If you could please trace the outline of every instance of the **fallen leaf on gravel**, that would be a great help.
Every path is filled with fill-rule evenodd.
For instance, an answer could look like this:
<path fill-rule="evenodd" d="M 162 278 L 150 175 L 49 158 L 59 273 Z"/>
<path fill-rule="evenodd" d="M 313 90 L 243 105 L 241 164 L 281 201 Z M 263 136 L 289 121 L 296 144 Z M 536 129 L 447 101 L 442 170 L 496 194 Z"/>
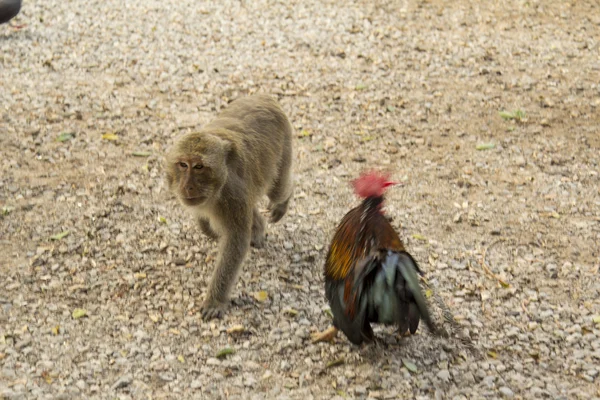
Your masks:
<path fill-rule="evenodd" d="M 57 137 L 57 141 L 62 142 L 64 142 L 73 138 L 74 136 L 74 134 L 69 132 L 63 132 Z"/>
<path fill-rule="evenodd" d="M 335 360 L 334 360 L 327 363 L 326 367 L 325 367 L 326 369 L 344 364 L 345 361 L 344 358 L 340 358 Z"/>
<path fill-rule="evenodd" d="M 68 230 L 54 235 L 50 237 L 50 240 L 60 240 L 69 235 L 70 233 L 70 231 Z"/>
<path fill-rule="evenodd" d="M 216 357 L 217 358 L 221 359 L 226 357 L 228 355 L 234 354 L 235 352 L 236 351 L 232 348 L 227 347 L 222 349 L 217 352 Z"/>
<path fill-rule="evenodd" d="M 493 351 L 492 352 L 491 350 L 487 352 L 488 356 L 489 356 L 494 359 L 498 358 L 497 357 L 497 353 Z"/>
<path fill-rule="evenodd" d="M 310 132 L 306 130 L 302 130 L 298 136 L 300 138 L 311 136 L 311 133 Z"/>
<path fill-rule="evenodd" d="M 147 277 L 146 273 L 135 273 L 134 276 L 136 279 L 141 280 L 146 278 Z"/>
<path fill-rule="evenodd" d="M 175 335 L 180 335 L 181 333 L 180 331 L 174 328 L 171 328 L 170 330 L 169 328 L 169 332 Z"/>
<path fill-rule="evenodd" d="M 55 335 L 55 336 L 59 334 L 60 330 L 60 326 L 58 325 L 56 325 L 56 326 L 52 328 L 52 331 L 51 329 L 53 335 Z"/>
<path fill-rule="evenodd" d="M 159 222 L 164 224 L 168 223 L 167 222 L 166 218 L 165 218 L 161 216 L 159 216 L 158 219 Z"/>
<path fill-rule="evenodd" d="M 417 240 L 426 241 L 427 239 L 423 236 L 419 234 L 413 234 L 412 237 Z"/>
<path fill-rule="evenodd" d="M 106 133 L 102 135 L 102 139 L 111 141 L 115 141 L 118 140 L 118 136 L 116 134 L 112 133 Z"/>
<path fill-rule="evenodd" d="M 600 324 L 600 316 L 594 316 L 592 319 L 592 321 L 596 324 Z"/>
<path fill-rule="evenodd" d="M 45 380 L 47 384 L 51 384 L 53 381 L 53 380 L 48 371 L 44 371 L 41 373 L 41 377 Z"/>
<path fill-rule="evenodd" d="M 234 325 L 226 330 L 227 333 L 230 334 L 241 333 L 245 331 L 245 329 L 243 325 Z"/>
<path fill-rule="evenodd" d="M 476 146 L 476 150 L 487 150 L 492 149 L 496 146 L 495 145 L 494 143 L 482 143 L 484 144 L 479 144 Z"/>
<path fill-rule="evenodd" d="M 255 293 L 254 292 L 254 297 L 257 301 L 262 302 L 266 301 L 268 297 L 268 293 L 265 291 L 260 291 Z"/>
<path fill-rule="evenodd" d="M 525 112 L 521 110 L 516 110 L 511 112 L 505 111 L 500 111 L 499 114 L 503 119 L 507 120 L 511 120 L 522 121 L 525 117 Z"/>
<path fill-rule="evenodd" d="M 159 316 L 156 314 L 150 314 L 149 317 L 154 323 L 155 321 L 155 323 L 159 321 Z"/>
<path fill-rule="evenodd" d="M 294 309 L 290 308 L 285 310 L 284 309 L 284 313 L 292 316 L 296 316 L 298 313 L 298 311 Z"/>
<path fill-rule="evenodd" d="M 425 297 L 427 298 L 431 298 L 431 297 L 433 294 L 432 290 L 430 289 L 429 289 L 425 291 Z"/>
<path fill-rule="evenodd" d="M 87 310 L 79 308 L 76 308 L 72 313 L 72 314 L 73 319 L 77 319 L 88 316 L 87 315 Z"/>
<path fill-rule="evenodd" d="M 418 370 L 416 364 L 415 364 L 411 361 L 405 358 L 402 358 L 402 362 L 406 369 L 413 373 L 417 373 Z"/>
<path fill-rule="evenodd" d="M 131 153 L 133 154 L 131 155 L 138 157 L 147 157 L 151 155 L 152 154 L 151 152 L 143 151 L 136 151 Z"/>
<path fill-rule="evenodd" d="M 184 357 L 182 356 L 184 355 L 179 355 L 177 358 L 180 363 L 184 363 L 185 361 Z"/>
<path fill-rule="evenodd" d="M 366 84 L 362 83 L 360 83 L 356 85 L 355 89 L 358 90 L 363 90 L 367 87 Z"/>

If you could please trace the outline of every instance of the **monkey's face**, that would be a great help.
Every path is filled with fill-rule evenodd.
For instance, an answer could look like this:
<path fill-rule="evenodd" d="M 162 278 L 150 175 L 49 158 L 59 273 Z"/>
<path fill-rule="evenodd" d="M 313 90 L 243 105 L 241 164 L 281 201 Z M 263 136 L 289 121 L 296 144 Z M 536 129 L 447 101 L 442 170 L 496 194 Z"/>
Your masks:
<path fill-rule="evenodd" d="M 217 198 L 227 178 L 226 151 L 221 139 L 195 133 L 182 137 L 169 152 L 166 161 L 167 182 L 170 189 L 180 200 L 186 206 L 201 206 L 213 199 Z"/>

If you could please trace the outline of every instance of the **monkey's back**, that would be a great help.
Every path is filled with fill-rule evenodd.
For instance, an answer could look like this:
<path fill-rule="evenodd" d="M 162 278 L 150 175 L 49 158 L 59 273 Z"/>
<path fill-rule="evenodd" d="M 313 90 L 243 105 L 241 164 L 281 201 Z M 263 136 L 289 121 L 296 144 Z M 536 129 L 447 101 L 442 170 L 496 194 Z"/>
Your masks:
<path fill-rule="evenodd" d="M 215 119 L 205 126 L 203 130 L 211 132 L 233 142 L 241 160 L 240 169 L 244 171 L 242 178 L 254 180 L 255 186 L 261 191 L 257 195 L 265 194 L 274 185 L 279 181 L 279 175 L 282 170 L 289 170 L 291 165 L 292 147 L 292 127 L 287 117 L 277 101 L 268 95 L 258 94 L 237 99 L 227 106 Z M 234 134 L 223 135 L 222 128 Z"/>

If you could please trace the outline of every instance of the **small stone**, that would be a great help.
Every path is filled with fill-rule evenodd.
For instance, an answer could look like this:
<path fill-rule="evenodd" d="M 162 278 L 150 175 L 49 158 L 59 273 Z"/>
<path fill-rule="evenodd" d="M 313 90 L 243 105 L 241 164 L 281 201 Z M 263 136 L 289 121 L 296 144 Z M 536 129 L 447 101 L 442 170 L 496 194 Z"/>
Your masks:
<path fill-rule="evenodd" d="M 115 390 L 129 386 L 132 382 L 133 380 L 132 375 L 128 374 L 121 377 L 113 384 L 112 389 Z"/>
<path fill-rule="evenodd" d="M 201 381 L 199 380 L 193 380 L 190 385 L 190 388 L 193 389 L 197 389 L 202 388 L 203 385 Z"/>
<path fill-rule="evenodd" d="M 514 392 L 509 388 L 505 386 L 503 386 L 499 388 L 499 392 L 501 393 L 504 398 L 510 398 L 514 397 Z"/>
<path fill-rule="evenodd" d="M 15 346 L 17 350 L 22 350 L 25 348 L 30 346 L 32 342 L 31 339 L 24 339 L 16 344 L 16 346 Z"/>
<path fill-rule="evenodd" d="M 356 386 L 354 389 L 355 394 L 360 395 L 362 395 L 366 394 L 366 387 L 362 386 Z"/>
<path fill-rule="evenodd" d="M 438 379 L 439 379 L 446 383 L 449 382 L 450 378 L 450 372 L 446 369 L 442 369 L 444 370 L 439 371 L 437 375 L 436 375 Z"/>
<path fill-rule="evenodd" d="M 459 212 L 455 214 L 453 218 L 453 222 L 456 223 L 460 223 L 462 220 L 462 214 L 463 213 Z"/>

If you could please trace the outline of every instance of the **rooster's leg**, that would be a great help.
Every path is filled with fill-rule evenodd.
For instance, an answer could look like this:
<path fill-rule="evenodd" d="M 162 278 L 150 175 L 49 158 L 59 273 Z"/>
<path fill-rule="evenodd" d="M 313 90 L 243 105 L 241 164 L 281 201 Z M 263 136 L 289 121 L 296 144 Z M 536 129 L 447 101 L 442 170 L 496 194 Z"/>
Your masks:
<path fill-rule="evenodd" d="M 338 332 L 338 329 L 333 326 L 322 332 L 314 333 L 316 334 L 311 335 L 312 339 L 312 342 L 315 343 L 327 341 L 332 341 L 336 336 Z"/>

